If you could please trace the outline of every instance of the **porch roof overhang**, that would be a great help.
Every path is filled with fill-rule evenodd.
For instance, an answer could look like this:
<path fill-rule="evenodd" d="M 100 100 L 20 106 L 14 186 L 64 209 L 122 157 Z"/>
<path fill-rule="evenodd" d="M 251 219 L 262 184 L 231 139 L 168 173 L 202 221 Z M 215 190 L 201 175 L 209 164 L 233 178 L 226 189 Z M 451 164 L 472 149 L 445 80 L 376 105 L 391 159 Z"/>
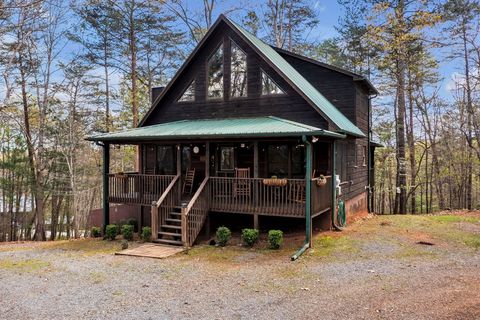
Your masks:
<path fill-rule="evenodd" d="M 142 127 L 117 132 L 105 133 L 87 137 L 86 140 L 93 141 L 99 141 L 117 143 L 148 141 L 167 140 L 219 139 L 226 138 L 252 138 L 285 137 L 318 136 L 339 139 L 346 138 L 345 134 L 333 132 L 304 124 L 272 116 L 266 117 L 246 118 L 210 119 L 184 120 Z"/>

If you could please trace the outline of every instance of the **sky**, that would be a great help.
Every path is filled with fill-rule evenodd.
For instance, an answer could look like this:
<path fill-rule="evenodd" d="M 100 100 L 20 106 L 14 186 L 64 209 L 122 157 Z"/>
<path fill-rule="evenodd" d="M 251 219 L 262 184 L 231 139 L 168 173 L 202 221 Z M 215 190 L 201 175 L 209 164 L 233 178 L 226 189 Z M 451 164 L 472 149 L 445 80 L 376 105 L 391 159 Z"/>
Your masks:
<path fill-rule="evenodd" d="M 335 28 L 339 24 L 339 20 L 343 15 L 343 10 L 336 0 L 311 0 L 312 5 L 318 15 L 319 25 L 313 30 L 306 30 L 305 37 L 310 40 L 322 41 L 339 35 Z M 442 79 L 439 92 L 440 96 L 447 100 L 452 100 L 452 95 L 450 91 L 454 86 L 453 78 L 458 77 L 458 72 L 462 66 L 462 61 L 447 59 L 447 53 L 442 49 L 436 49 L 433 53 L 440 63 L 439 68 L 439 72 Z M 235 3 L 241 2 L 241 0 L 236 1 L 226 0 L 218 8 L 217 16 L 219 12 L 231 10 Z M 266 0 L 253 0 L 249 1 L 255 6 L 256 10 L 261 10 L 261 6 Z M 202 2 L 197 0 L 189 0 L 193 7 L 202 5 Z M 430 31 L 435 34 L 439 34 L 443 31 L 439 29 Z"/>
<path fill-rule="evenodd" d="M 338 35 L 335 27 L 338 23 L 339 19 L 343 14 L 341 6 L 337 2 L 337 0 L 311 0 L 312 6 L 316 11 L 318 15 L 319 25 L 313 30 L 306 30 L 305 36 L 308 40 L 321 41 Z M 440 61 L 440 73 L 443 79 L 441 83 L 440 95 L 447 100 L 453 98 L 449 90 L 453 86 L 453 82 L 452 78 L 456 76 L 456 72 L 462 67 L 461 61 L 449 60 L 445 59 L 447 54 L 438 49 L 434 54 Z M 267 0 L 249 0 L 246 6 L 243 0 L 225 0 L 220 2 L 214 13 L 214 21 L 220 13 L 230 12 L 233 9 L 238 9 L 231 14 L 231 17 L 241 23 L 240 19 L 236 18 L 237 15 L 243 15 L 247 9 L 262 10 L 261 4 Z M 63 54 L 66 60 L 73 54 L 79 50 L 79 46 L 73 43 L 69 43 L 64 49 Z M 204 2 L 197 0 L 188 0 L 188 5 L 192 11 L 197 11 L 194 9 L 200 9 Z M 119 74 L 112 74 L 112 83 L 118 83 L 120 81 Z M 0 99 L 4 91 L 0 86 Z M 433 30 L 434 33 L 439 33 L 439 30 Z M 263 13 L 259 12 L 260 16 Z"/>

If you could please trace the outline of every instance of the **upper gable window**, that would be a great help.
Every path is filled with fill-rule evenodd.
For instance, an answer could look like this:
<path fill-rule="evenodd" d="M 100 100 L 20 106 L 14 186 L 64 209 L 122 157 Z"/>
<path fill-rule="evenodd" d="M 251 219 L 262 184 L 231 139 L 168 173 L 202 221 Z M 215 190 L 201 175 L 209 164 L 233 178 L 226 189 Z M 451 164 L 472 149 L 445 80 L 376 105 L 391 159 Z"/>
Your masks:
<path fill-rule="evenodd" d="M 247 59 L 246 55 L 237 44 L 232 41 L 231 44 L 231 97 L 247 97 Z"/>
<path fill-rule="evenodd" d="M 207 95 L 208 99 L 219 99 L 223 98 L 223 76 L 224 72 L 223 67 L 223 45 L 220 45 L 214 54 L 209 58 L 208 63 L 208 82 Z"/>
<path fill-rule="evenodd" d="M 261 71 L 262 75 L 262 95 L 267 95 L 284 94 L 285 92 L 275 83 L 271 77 L 269 77 L 263 70 Z"/>
<path fill-rule="evenodd" d="M 195 101 L 195 81 L 192 81 L 190 85 L 187 88 L 178 101 L 181 102 L 188 102 Z"/>

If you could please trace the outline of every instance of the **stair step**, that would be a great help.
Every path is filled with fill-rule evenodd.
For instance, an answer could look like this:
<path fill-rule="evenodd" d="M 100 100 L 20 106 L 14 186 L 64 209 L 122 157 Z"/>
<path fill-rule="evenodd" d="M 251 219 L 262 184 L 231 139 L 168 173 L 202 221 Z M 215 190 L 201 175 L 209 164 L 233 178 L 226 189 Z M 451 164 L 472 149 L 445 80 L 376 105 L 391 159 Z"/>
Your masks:
<path fill-rule="evenodd" d="M 168 219 L 164 219 L 169 222 L 181 223 L 181 219 L 166 218 Z"/>
<path fill-rule="evenodd" d="M 184 244 L 181 241 L 177 240 L 158 239 L 154 240 L 155 243 L 167 244 L 176 245 L 180 245 L 180 246 Z"/>
<path fill-rule="evenodd" d="M 181 216 L 181 213 L 179 212 L 171 212 L 168 214 L 176 216 Z"/>
<path fill-rule="evenodd" d="M 161 225 L 162 228 L 166 228 L 171 229 L 181 230 L 182 227 L 181 226 L 173 225 Z"/>
<path fill-rule="evenodd" d="M 163 231 L 159 231 L 158 234 L 159 235 L 160 235 L 164 236 L 162 235 L 177 237 L 181 237 L 181 234 L 179 233 L 167 232 Z"/>

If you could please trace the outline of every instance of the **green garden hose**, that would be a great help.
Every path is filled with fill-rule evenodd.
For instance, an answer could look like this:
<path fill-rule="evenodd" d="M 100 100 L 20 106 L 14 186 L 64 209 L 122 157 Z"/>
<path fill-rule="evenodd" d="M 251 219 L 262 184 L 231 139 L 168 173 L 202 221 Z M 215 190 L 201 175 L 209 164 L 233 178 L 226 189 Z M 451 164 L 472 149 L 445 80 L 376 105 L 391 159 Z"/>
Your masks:
<path fill-rule="evenodd" d="M 341 231 L 342 230 L 346 227 L 346 213 L 344 201 L 341 199 L 339 199 L 338 202 L 337 208 L 334 221 L 334 226 L 336 229 Z"/>

